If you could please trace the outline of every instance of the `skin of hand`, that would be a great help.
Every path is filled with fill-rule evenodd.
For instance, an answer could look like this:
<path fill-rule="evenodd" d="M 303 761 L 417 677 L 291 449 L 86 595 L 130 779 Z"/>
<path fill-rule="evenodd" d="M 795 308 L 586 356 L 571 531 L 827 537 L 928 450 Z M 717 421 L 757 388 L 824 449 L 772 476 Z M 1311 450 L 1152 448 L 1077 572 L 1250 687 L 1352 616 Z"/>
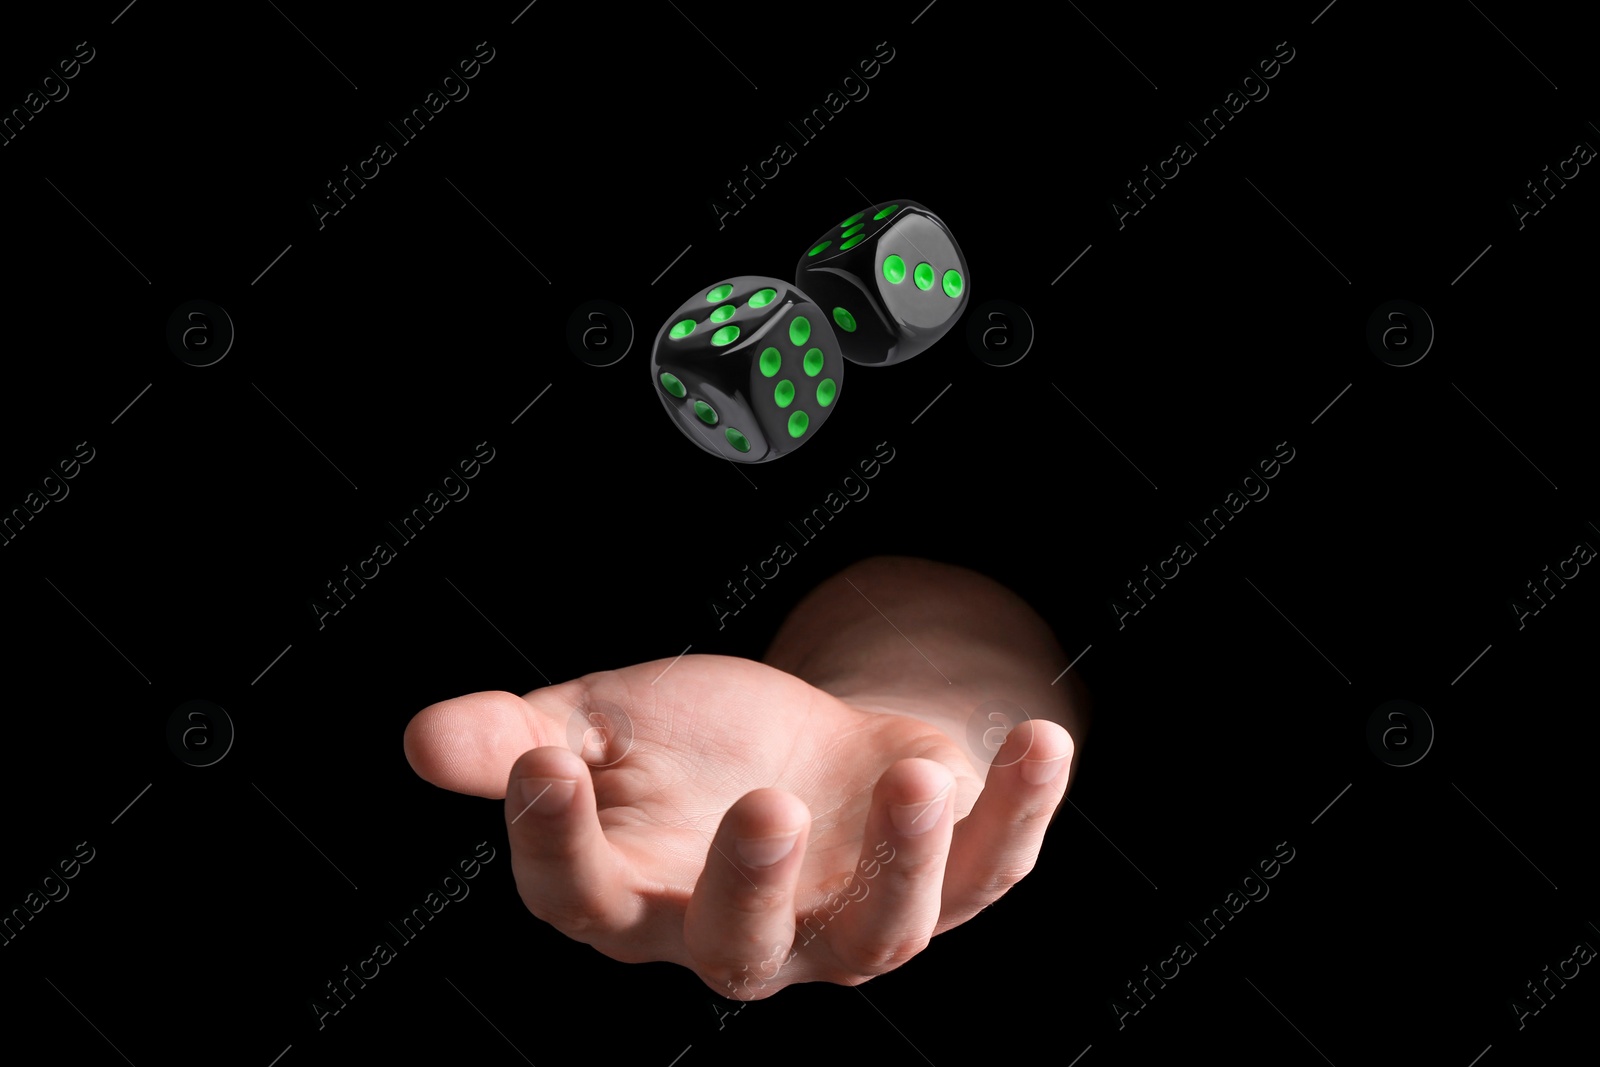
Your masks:
<path fill-rule="evenodd" d="M 923 560 L 880 556 L 854 565 L 820 585 L 788 616 L 764 661 L 696 654 L 592 674 L 518 696 L 501 692 L 478 693 L 432 705 L 413 718 L 404 735 L 407 758 L 421 778 L 458 792 L 504 800 L 514 874 L 520 895 L 533 915 L 620 962 L 669 961 L 691 969 L 717 993 L 740 1000 L 764 998 L 793 983 L 815 981 L 854 985 L 894 969 L 920 953 L 934 935 L 969 920 L 1029 873 L 1066 790 L 1086 723 L 1087 698 L 1076 678 L 1048 681 L 1066 660 L 1044 622 L 1016 595 L 974 572 Z M 974 710 L 1000 699 L 1027 709 L 1027 721 L 1011 724 L 997 753 L 968 741 Z"/>

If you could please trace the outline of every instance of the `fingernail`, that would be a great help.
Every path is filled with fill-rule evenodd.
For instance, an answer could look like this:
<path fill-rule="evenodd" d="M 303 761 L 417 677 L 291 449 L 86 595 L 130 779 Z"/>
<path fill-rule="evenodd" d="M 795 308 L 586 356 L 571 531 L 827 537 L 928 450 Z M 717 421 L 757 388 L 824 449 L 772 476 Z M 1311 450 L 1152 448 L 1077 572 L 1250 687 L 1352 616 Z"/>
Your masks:
<path fill-rule="evenodd" d="M 748 866 L 754 868 L 764 868 L 774 865 L 791 853 L 799 835 L 798 830 L 791 833 L 759 838 L 739 838 L 735 840 L 735 846 L 741 860 Z"/>
<path fill-rule="evenodd" d="M 531 810 L 540 815 L 557 815 L 568 809 L 575 794 L 576 780 L 554 778 L 528 777 L 519 780 L 519 789 L 522 802 L 525 806 L 517 818 Z"/>
<path fill-rule="evenodd" d="M 917 836 L 933 828 L 938 822 L 943 813 L 950 791 L 949 786 L 932 800 L 919 803 L 890 806 L 891 821 L 898 832 L 905 836 Z"/>
<path fill-rule="evenodd" d="M 1021 764 L 1021 775 L 1026 783 L 1040 785 L 1050 782 L 1066 765 L 1068 757 L 1064 754 L 1052 759 L 1022 759 Z"/>

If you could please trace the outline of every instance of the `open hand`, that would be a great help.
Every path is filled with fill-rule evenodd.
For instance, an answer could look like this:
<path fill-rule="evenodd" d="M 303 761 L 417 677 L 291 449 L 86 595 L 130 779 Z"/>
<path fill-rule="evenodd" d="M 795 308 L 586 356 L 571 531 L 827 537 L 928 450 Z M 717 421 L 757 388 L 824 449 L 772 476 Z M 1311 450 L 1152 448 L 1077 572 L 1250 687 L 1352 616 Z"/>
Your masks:
<path fill-rule="evenodd" d="M 718 993 L 741 1000 L 763 998 L 792 983 L 818 980 L 853 986 L 904 964 L 940 933 L 973 917 L 1033 869 L 1045 831 L 1067 788 L 1074 741 L 1060 724 L 1035 718 L 1012 729 L 992 766 L 976 759 L 934 719 L 848 703 L 780 669 L 740 658 L 696 654 L 598 673 L 526 694 L 479 693 L 435 704 L 416 715 L 405 733 L 405 752 L 418 775 L 448 790 L 504 800 L 513 870 L 521 897 L 535 917 L 623 962 L 670 961 L 690 968 Z"/>

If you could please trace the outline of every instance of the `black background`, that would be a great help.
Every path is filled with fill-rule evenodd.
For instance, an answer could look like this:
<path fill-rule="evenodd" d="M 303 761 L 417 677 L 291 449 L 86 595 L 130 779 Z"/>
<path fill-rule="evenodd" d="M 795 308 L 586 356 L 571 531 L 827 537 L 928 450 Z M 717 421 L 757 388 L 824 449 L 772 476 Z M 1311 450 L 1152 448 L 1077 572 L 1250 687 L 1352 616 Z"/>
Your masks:
<path fill-rule="evenodd" d="M 1586 967 L 1520 1029 L 1511 1001 L 1583 940 L 1600 945 L 1593 866 L 1593 604 L 1588 567 L 1520 627 L 1511 599 L 1585 540 L 1597 545 L 1591 380 L 1595 193 L 1587 166 L 1519 229 L 1512 199 L 1596 130 L 1590 45 L 1565 11 L 1452 3 L 1417 14 L 1358 0 L 1232 9 L 896 3 L 747 7 L 699 3 L 278 7 L 113 1 L 5 23 L 0 104 L 8 112 L 84 39 L 95 57 L 0 153 L 7 331 L 0 508 L 9 513 L 82 440 L 95 458 L 0 551 L 7 626 L 3 910 L 8 913 L 84 840 L 95 859 L 0 952 L 8 1044 L 41 1044 L 72 1063 L 334 1063 L 381 1048 L 496 1062 L 947 1061 L 983 1053 L 1095 1064 L 1212 1055 L 1287 1064 L 1541 1062 L 1591 1035 L 1599 980 Z M 1076 783 L 1032 877 L 900 970 L 861 987 L 797 986 L 735 1014 L 685 969 L 615 963 L 539 924 L 515 897 L 500 803 L 443 793 L 412 775 L 399 744 L 406 721 L 430 702 L 694 652 L 757 656 L 793 602 L 841 565 L 884 551 L 941 558 L 992 574 L 1037 605 L 1096 697 Z M 1038 335 L 1021 363 L 994 368 L 968 347 L 965 325 L 904 366 L 852 369 L 827 431 L 779 463 L 737 468 L 701 453 L 664 417 L 647 381 L 650 339 L 685 296 L 733 274 L 787 275 L 808 241 L 869 202 L 925 202 L 952 227 L 969 262 L 973 316 L 992 298 L 1026 307 Z M 310 1003 L 483 840 L 498 850 L 472 887 L 320 1030 Z M 1295 451 L 1270 488 L 1121 628 L 1111 601 L 1282 441 Z M 321 627 L 312 601 L 483 440 L 496 458 L 414 543 Z M 723 629 L 710 600 L 884 441 L 895 459 Z M 1270 889 L 1122 1028 L 1112 1004 L 1282 841 L 1295 850 Z M 495 56 L 452 104 L 320 228 L 311 203 L 484 40 Z M 1294 59 L 1121 229 L 1110 202 L 1285 40 Z M 221 763 L 187 767 L 166 743 L 168 716 L 193 698 L 222 705 L 238 733 Z M 1366 343 L 1367 316 L 1395 298 L 1425 307 L 1438 336 L 1421 363 L 1390 367 Z M 226 359 L 194 368 L 165 343 L 168 316 L 195 298 L 225 307 L 238 334 Z M 588 366 L 566 344 L 568 315 L 591 298 L 626 308 L 637 337 L 620 363 Z M 1420 763 L 1390 767 L 1366 743 L 1368 716 L 1392 698 L 1425 707 L 1437 736 Z M 883 42 L 894 57 L 809 145 L 788 131 Z M 782 139 L 797 157 L 721 224 L 711 201 Z"/>

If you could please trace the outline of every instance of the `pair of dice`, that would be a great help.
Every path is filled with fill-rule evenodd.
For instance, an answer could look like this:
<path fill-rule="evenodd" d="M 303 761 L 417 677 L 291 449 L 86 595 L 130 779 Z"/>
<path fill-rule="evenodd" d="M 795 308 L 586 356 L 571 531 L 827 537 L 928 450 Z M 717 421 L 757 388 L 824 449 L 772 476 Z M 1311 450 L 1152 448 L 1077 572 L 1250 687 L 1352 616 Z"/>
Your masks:
<path fill-rule="evenodd" d="M 846 362 L 881 366 L 906 361 L 933 345 L 952 327 L 966 307 L 970 285 L 966 263 L 948 227 L 923 205 L 904 200 L 876 205 L 856 213 L 816 240 L 800 258 L 793 283 L 761 276 L 733 277 L 699 292 L 685 301 L 660 329 L 652 351 L 651 372 L 655 389 L 677 426 L 703 450 L 739 463 L 766 462 L 791 452 L 815 436 L 839 402 Z"/>

